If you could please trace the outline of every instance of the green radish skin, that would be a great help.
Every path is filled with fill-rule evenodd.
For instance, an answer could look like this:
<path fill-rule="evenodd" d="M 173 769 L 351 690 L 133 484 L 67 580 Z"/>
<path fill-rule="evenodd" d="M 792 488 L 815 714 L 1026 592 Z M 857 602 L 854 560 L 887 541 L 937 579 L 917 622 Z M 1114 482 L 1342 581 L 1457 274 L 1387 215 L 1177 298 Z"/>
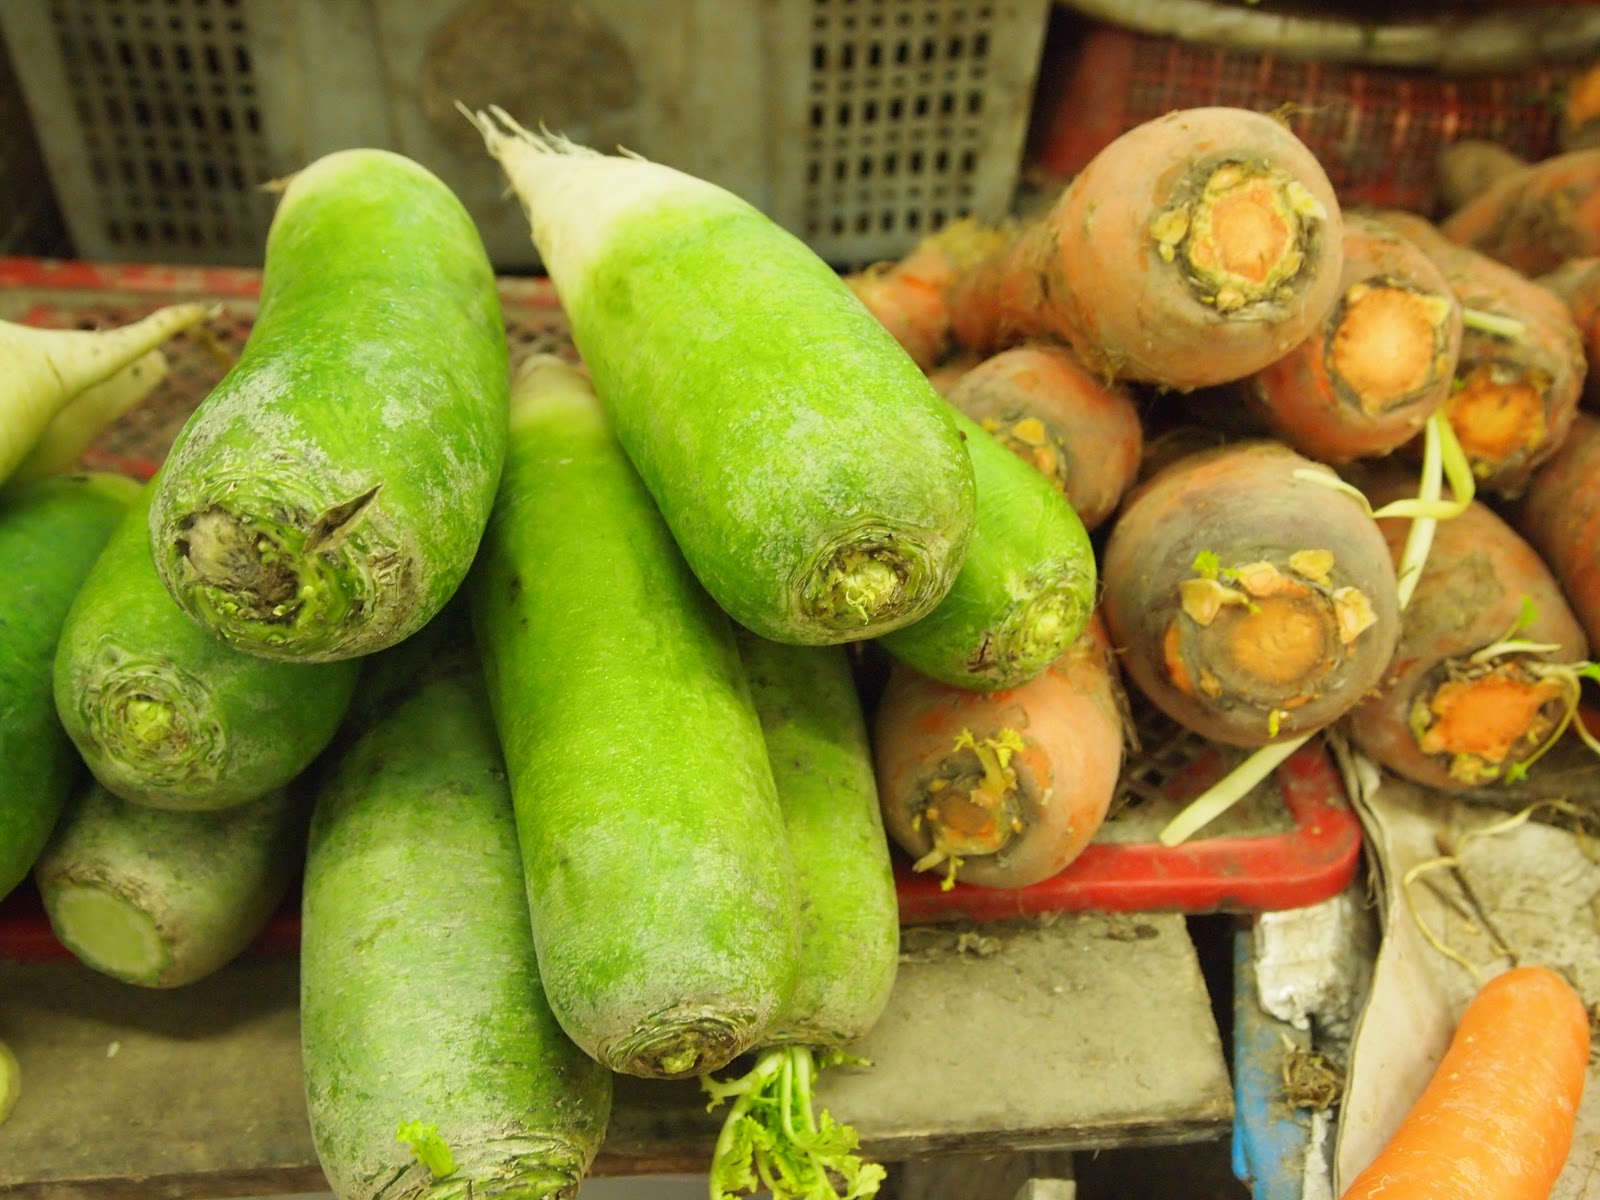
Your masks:
<path fill-rule="evenodd" d="M 302 907 L 301 1020 L 306 1099 L 318 1158 L 340 1200 L 398 1200 L 402 1197 L 572 1197 L 600 1145 L 609 1119 L 613 1076 L 576 1047 L 561 1029 L 544 998 L 534 951 L 510 795 L 480 672 L 463 625 L 460 649 L 384 700 L 366 729 L 337 755 L 316 800 L 307 855 Z M 432 1135 L 413 1152 L 396 1134 L 415 1121 Z M 378 657 L 414 663 L 422 636 Z"/>
<path fill-rule="evenodd" d="M 359 660 L 312 663 L 282 662 L 248 654 L 212 636 L 181 611 L 160 581 L 150 552 L 148 512 L 160 475 L 141 492 L 84 581 L 68 613 L 54 661 L 54 698 L 60 720 L 97 781 L 123 799 L 156 807 L 193 810 L 226 808 L 253 800 L 294 780 L 331 740 L 353 695 Z"/>
<path fill-rule="evenodd" d="M 534 356 L 518 371 L 505 480 L 469 585 L 472 617 L 511 781 L 540 971 L 553 1010 L 577 1045 L 614 1071 L 652 1078 L 688 1077 L 716 1070 L 760 1040 L 795 981 L 799 933 L 794 874 L 772 772 L 729 619 L 695 581 L 584 376 L 552 356 Z"/>
<path fill-rule="evenodd" d="M 817 1109 L 812 1082 L 824 1066 L 861 1061 L 843 1049 L 877 1024 L 897 974 L 899 950 L 898 908 L 886 831 L 883 826 L 865 720 L 845 648 L 782 644 L 736 629 L 739 650 L 760 719 L 795 864 L 801 911 L 800 964 L 795 984 L 747 1069 L 732 1079 L 701 1078 L 712 1108 L 731 1100 L 712 1154 L 707 1180 L 712 1200 L 725 1200 L 781 1179 L 771 1190 L 779 1197 L 873 1196 L 887 1172 L 856 1154 L 858 1134 Z"/>
<path fill-rule="evenodd" d="M 0 500 L 0 562 L 5 566 L 5 587 L 0 590 L 0 793 L 0 898 L 10 893 L 27 875 L 46 843 L 73 787 L 82 774 L 82 764 L 57 717 L 51 683 L 51 664 L 72 599 L 141 485 L 131 479 L 102 472 L 47 478 Z"/>
<path fill-rule="evenodd" d="M 293 176 L 280 200 L 267 239 L 260 311 L 239 360 L 180 431 L 167 460 L 150 515 L 151 542 L 163 583 L 192 618 L 241 650 L 274 659 L 326 661 L 368 654 L 409 636 L 439 610 L 465 577 L 491 506 L 504 454 L 509 355 L 495 279 L 476 227 L 456 196 L 439 179 L 411 160 L 382 150 L 358 149 L 327 154 Z"/>
<path fill-rule="evenodd" d="M 34 866 L 33 876 L 56 937 L 85 966 L 123 982 L 147 988 L 175 988 L 203 979 L 236 957 L 259 934 L 284 897 L 303 860 L 307 805 L 301 794 L 283 789 L 221 811 L 173 811 L 129 803 L 93 783 L 70 800 L 47 846 Z"/>
<path fill-rule="evenodd" d="M 948 407 L 902 347 L 809 247 L 745 202 L 712 184 L 637 158 L 603 156 L 555 139 L 543 139 L 480 114 L 476 121 L 528 213 L 534 242 L 562 300 L 577 345 L 625 448 L 701 584 L 736 621 L 773 641 L 825 644 L 867 638 L 918 620 L 937 604 L 954 581 L 972 533 L 975 504 L 973 472 Z"/>
<path fill-rule="evenodd" d="M 763 1040 L 768 1044 L 846 1045 L 866 1035 L 882 1014 L 898 971 L 899 915 L 890 848 L 883 822 L 865 719 L 847 654 L 841 646 L 788 646 L 736 629 L 741 658 L 761 724 L 794 862 L 800 903 L 800 963 L 795 986 Z"/>
<path fill-rule="evenodd" d="M 1050 481 L 965 414 L 952 410 L 965 437 L 978 486 L 977 526 L 963 566 L 948 594 L 926 618 L 878 639 L 892 656 L 941 682 L 970 690 L 995 691 L 1016 687 L 1041 674 L 1071 646 L 1087 624 L 1096 598 L 1097 573 L 1093 545 L 1078 513 Z"/>
<path fill-rule="evenodd" d="M 0 441 L 0 483 L 6 483 L 57 417 L 87 390 L 105 382 L 181 332 L 200 324 L 212 314 L 210 305 L 185 302 L 160 308 L 138 321 L 105 330 L 49 329 L 0 320 Z"/>

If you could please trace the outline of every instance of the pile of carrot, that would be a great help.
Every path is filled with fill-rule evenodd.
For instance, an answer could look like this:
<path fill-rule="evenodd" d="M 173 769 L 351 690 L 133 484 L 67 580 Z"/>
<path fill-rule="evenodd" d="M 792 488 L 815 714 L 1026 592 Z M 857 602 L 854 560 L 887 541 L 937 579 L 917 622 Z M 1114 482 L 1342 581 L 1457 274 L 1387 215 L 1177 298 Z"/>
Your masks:
<path fill-rule="evenodd" d="M 1589 239 L 1600 192 L 1588 149 L 1532 164 L 1497 146 L 1464 142 L 1440 156 L 1440 201 L 1433 213 L 1342 209 L 1321 168 L 1279 117 L 1207 108 L 1178 112 L 1119 136 L 1035 217 L 993 228 L 987 245 L 969 223 L 855 279 L 917 278 L 916 312 L 937 314 L 929 289 L 944 279 L 939 355 L 929 361 L 927 339 L 911 348 L 939 389 L 1064 490 L 1095 535 L 1102 619 L 1118 674 L 1144 699 L 1199 738 L 1278 753 L 1330 727 L 1355 730 L 1387 767 L 1446 789 L 1520 776 L 1570 727 L 1588 670 L 1582 586 L 1595 537 L 1580 527 L 1600 481 L 1576 460 L 1593 389 L 1600 268 Z M 885 737 L 877 749 L 888 777 L 924 751 Z M 938 859 L 921 828 L 900 841 L 925 866 Z M 873 303 L 888 329 L 900 327 L 882 288 Z M 1460 514 L 1462 534 L 1434 531 Z"/>
<path fill-rule="evenodd" d="M 32 872 L 86 962 L 145 986 L 178 986 L 235 955 L 285 882 L 254 859 L 214 887 L 226 928 L 200 949 L 175 944 L 166 910 L 114 894 L 103 846 L 183 845 L 236 835 L 226 811 L 271 796 L 305 888 L 307 1070 L 319 1152 L 341 1193 L 391 1175 L 411 1188 L 577 1187 L 605 1134 L 612 1074 L 699 1080 L 728 1110 L 712 1170 L 714 1195 L 872 1195 L 882 1177 L 847 1127 L 811 1110 L 814 1071 L 841 1062 L 887 1010 L 898 957 L 894 868 L 936 873 L 946 888 L 1028 888 L 1070 871 L 1116 809 L 1145 701 L 1195 739 L 1244 750 L 1257 778 L 1307 740 L 1337 729 L 1383 769 L 1446 792 L 1522 778 L 1559 737 L 1593 738 L 1577 717 L 1600 617 L 1600 149 L 1586 148 L 1600 103 L 1574 92 L 1569 149 L 1546 162 L 1459 156 L 1433 213 L 1347 208 L 1289 118 L 1222 106 L 1176 111 L 1118 136 L 1036 216 L 998 224 L 958 219 L 893 261 L 842 271 L 723 188 L 634 156 L 600 154 L 492 111 L 468 114 L 509 181 L 572 328 L 573 355 L 511 358 L 482 245 L 443 181 L 392 154 L 349 150 L 301 173 L 280 207 L 254 339 L 140 498 L 61 484 L 89 424 L 134 402 L 165 370 L 155 345 L 206 314 L 184 309 L 108 341 L 0 331 L 20 418 L 0 447 L 0 545 L 48 542 L 30 610 L 0 617 L 33 640 L 0 653 L 26 680 L 0 699 L 0 749 L 35 768 L 27 827 L 0 805 L 16 861 L 0 861 L 0 896 Z M 499 1144 L 506 1113 L 473 1109 L 416 1056 L 426 1030 L 445 1030 L 458 1078 L 492 1065 L 532 1153 Z M 481 1012 L 506 988 L 534 1003 L 477 1046 L 478 1009 L 449 1008 L 450 977 L 477 960 Z M 1512 972 L 1484 998 L 1526 993 L 1561 1023 L 1565 1060 L 1577 1054 L 1571 1003 L 1544 978 Z M 1438 1173 L 1436 1144 L 1410 1131 L 1388 1161 Z M 1560 1170 L 1563 1120 L 1528 1107 L 1548 1127 L 1532 1175 Z M 1197 800 L 1176 841 L 1228 802 L 1226 789 Z M 518 1055 L 557 1064 L 524 1095 Z M 243 678 L 280 699 L 236 713 Z M 1464 1066 L 1432 1108 L 1447 1111 L 1473 1083 Z M 476 906 L 428 854 L 458 857 Z M 361 973 L 342 969 L 350 944 L 372 948 Z M 122 629 L 139 587 L 139 636 Z M 1571 1092 L 1572 1062 L 1545 1066 Z M 442 913 L 449 940 L 418 932 Z"/>
<path fill-rule="evenodd" d="M 999 231 L 1010 240 L 977 264 L 944 254 L 943 356 L 919 360 L 944 395 L 975 414 L 1070 497 L 1094 532 L 1101 594 L 1093 631 L 1106 639 L 1103 683 L 1085 685 L 1088 650 L 1014 692 L 960 692 L 895 665 L 879 705 L 876 752 L 888 832 L 917 869 L 941 872 L 947 886 L 1028 887 L 1044 841 L 1061 847 L 1047 869 L 1071 871 L 1082 823 L 1105 819 L 1094 793 L 1122 734 L 1104 688 L 1128 688 L 1199 739 L 1251 749 L 1244 766 L 1171 824 L 1174 840 L 1190 836 L 1301 742 L 1333 728 L 1381 769 L 1443 793 L 1461 794 L 1525 778 L 1560 737 L 1579 737 L 1600 752 L 1578 712 L 1599 669 L 1588 658 L 1600 630 L 1600 172 L 1600 70 L 1569 96 L 1563 155 L 1530 163 L 1493 144 L 1460 144 L 1439 159 L 1440 202 L 1433 212 L 1338 210 L 1315 165 L 1284 149 L 1285 127 L 1255 114 L 1177 113 L 1123 136 L 1070 182 L 1043 215 Z M 1346 1196 L 1546 1196 L 1567 1159 L 1588 1063 L 1589 1009 L 1554 970 L 1520 965 L 1485 987 L 1463 1015 L 1454 1045 L 1415 1110 Z"/>

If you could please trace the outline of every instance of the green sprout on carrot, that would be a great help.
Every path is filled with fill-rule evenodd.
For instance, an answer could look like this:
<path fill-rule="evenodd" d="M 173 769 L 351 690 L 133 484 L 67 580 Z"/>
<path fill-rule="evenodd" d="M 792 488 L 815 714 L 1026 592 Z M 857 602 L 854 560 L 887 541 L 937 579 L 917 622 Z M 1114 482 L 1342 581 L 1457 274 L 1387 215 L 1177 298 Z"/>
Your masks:
<path fill-rule="evenodd" d="M 1509 341 L 1520 341 L 1526 338 L 1527 331 L 1525 323 L 1518 319 L 1485 310 L 1468 307 L 1462 309 L 1463 324 L 1465 328 Z"/>
<path fill-rule="evenodd" d="M 1261 611 L 1257 599 L 1285 591 L 1287 577 L 1272 561 L 1259 560 L 1233 567 L 1222 567 L 1215 552 L 1202 551 L 1192 563 L 1197 575 L 1179 583 L 1179 596 L 1182 612 L 1199 625 L 1208 626 L 1226 606 L 1237 606 L 1252 614 Z M 1294 551 L 1286 558 L 1289 574 L 1325 593 L 1334 611 L 1342 644 L 1349 645 L 1366 629 L 1376 623 L 1377 616 L 1366 594 L 1351 586 L 1333 587 L 1331 573 L 1336 561 L 1331 551 L 1313 548 Z"/>
<path fill-rule="evenodd" d="M 729 1200 L 743 1193 L 770 1192 L 774 1200 L 857 1200 L 875 1195 L 886 1176 L 885 1168 L 860 1157 L 857 1132 L 814 1105 L 814 1080 L 821 1069 L 838 1064 L 867 1065 L 866 1060 L 835 1048 L 821 1049 L 798 1045 L 771 1047 L 760 1052 L 749 1072 L 727 1081 L 703 1076 L 701 1086 L 709 1096 L 708 1111 L 732 1099 L 713 1153 L 709 1184 L 711 1200 Z"/>
<path fill-rule="evenodd" d="M 1242 568 L 1224 567 L 1215 551 L 1201 550 L 1191 564 L 1196 575 L 1179 583 L 1180 606 L 1188 616 L 1202 626 L 1210 624 L 1225 605 L 1239 605 L 1252 612 L 1256 608 L 1247 591 L 1240 588 Z"/>
<path fill-rule="evenodd" d="M 1536 679 L 1554 684 L 1559 690 L 1561 714 L 1542 738 L 1533 752 L 1509 766 L 1500 777 L 1508 784 L 1523 780 L 1534 763 L 1544 756 L 1568 729 L 1572 729 L 1592 752 L 1600 756 L 1600 743 L 1579 715 L 1583 680 L 1600 681 L 1600 666 L 1593 662 L 1549 662 L 1533 657 L 1559 650 L 1555 643 L 1538 642 L 1519 636 L 1533 624 L 1538 611 L 1529 597 L 1524 596 L 1518 616 L 1502 638 L 1478 650 L 1467 659 L 1470 666 L 1489 665 L 1511 656 L 1526 656 L 1518 664 Z"/>

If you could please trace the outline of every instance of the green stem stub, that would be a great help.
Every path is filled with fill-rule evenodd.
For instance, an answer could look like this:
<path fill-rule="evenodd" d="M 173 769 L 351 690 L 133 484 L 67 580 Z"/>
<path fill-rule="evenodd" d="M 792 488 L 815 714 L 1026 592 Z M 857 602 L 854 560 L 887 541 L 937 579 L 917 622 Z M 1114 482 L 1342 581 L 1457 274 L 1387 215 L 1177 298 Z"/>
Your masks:
<path fill-rule="evenodd" d="M 1093 583 L 1085 587 L 1081 572 L 1074 572 L 1070 564 L 1062 564 L 1057 572 L 1038 583 L 1030 583 L 966 664 L 974 686 L 996 688 L 1015 686 L 1038 675 L 1059 659 L 1081 634 L 1090 616 L 1090 607 L 1084 596 L 1093 594 Z"/>
<path fill-rule="evenodd" d="M 753 1014 L 737 1014 L 726 1011 L 709 1011 L 703 1006 L 688 1004 L 658 1012 L 628 1036 L 603 1044 L 598 1049 L 599 1060 L 616 1072 L 648 1078 L 673 1079 L 694 1077 L 728 1061 L 748 1044 L 756 1022 Z"/>
<path fill-rule="evenodd" d="M 803 1046 L 784 1046 L 763 1050 L 748 1073 L 727 1081 L 702 1078 L 702 1087 L 709 1095 L 708 1111 L 729 1098 L 733 1101 L 715 1147 L 710 1174 L 710 1200 L 728 1200 L 740 1194 L 767 1192 L 776 1200 L 854 1200 L 875 1195 L 886 1174 L 880 1165 L 865 1161 L 857 1154 L 858 1138 L 853 1128 L 835 1122 L 828 1112 L 814 1110 L 813 1085 L 818 1069 L 838 1063 L 864 1064 L 862 1060 L 838 1050 L 817 1050 Z"/>
<path fill-rule="evenodd" d="M 195 788 L 218 780 L 228 758 L 228 735 L 217 715 L 217 703 L 206 681 L 167 662 L 144 655 L 132 654 L 108 640 L 97 653 L 97 670 L 89 674 L 77 697 L 79 717 L 91 741 L 101 752 L 94 757 L 102 772 L 118 776 L 108 786 L 137 787 L 153 781 L 175 788 Z"/>
<path fill-rule="evenodd" d="M 926 617 L 946 596 L 960 569 L 962 555 L 950 556 L 946 540 L 939 534 L 923 539 L 869 520 L 833 531 L 803 569 L 793 575 L 787 587 L 795 634 L 784 641 L 816 643 L 845 642 L 884 635 Z"/>
<path fill-rule="evenodd" d="M 374 628 L 374 616 L 393 608 L 393 592 L 407 590 L 406 557 L 367 516 L 380 489 L 376 488 L 317 514 L 290 503 L 251 504 L 236 495 L 177 518 L 169 544 L 164 530 L 158 545 L 165 545 L 167 579 L 181 605 L 196 619 L 235 647 L 264 657 L 330 661 L 375 649 L 384 632 Z"/>
<path fill-rule="evenodd" d="M 826 630 L 859 630 L 862 635 L 897 626 L 915 598 L 914 578 L 921 574 L 914 556 L 886 534 L 865 534 L 828 548 L 802 583 L 805 618 Z"/>
<path fill-rule="evenodd" d="M 453 1174 L 458 1168 L 451 1148 L 441 1135 L 436 1124 L 419 1120 L 400 1123 L 396 1133 L 397 1140 L 406 1144 L 416 1158 L 436 1180 Z"/>

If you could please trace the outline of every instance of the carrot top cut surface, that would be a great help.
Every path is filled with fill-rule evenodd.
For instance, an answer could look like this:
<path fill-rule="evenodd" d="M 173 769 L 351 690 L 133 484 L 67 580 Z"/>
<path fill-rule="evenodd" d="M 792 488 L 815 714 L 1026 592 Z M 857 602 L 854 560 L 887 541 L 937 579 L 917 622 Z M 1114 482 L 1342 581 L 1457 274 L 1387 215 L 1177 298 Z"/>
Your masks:
<path fill-rule="evenodd" d="M 1189 453 L 1162 467 L 1131 492 L 1111 530 L 1102 559 L 1103 611 L 1129 677 L 1166 714 L 1195 732 L 1236 746 L 1259 746 L 1314 732 L 1347 712 L 1378 679 L 1393 650 L 1399 627 L 1397 582 L 1389 551 L 1376 524 L 1361 503 L 1335 490 L 1332 471 L 1272 440 L 1259 439 Z"/>
<path fill-rule="evenodd" d="M 1260 113 L 1218 107 L 1179 111 L 1137 127 L 1102 151 L 1067 188 L 1052 215 L 1059 290 L 1068 298 L 1058 328 L 1092 367 L 1126 378 L 1186 389 L 1228 382 L 1259 370 L 1305 339 L 1335 301 L 1342 264 L 1342 214 L 1320 163 L 1284 125 Z"/>
<path fill-rule="evenodd" d="M 1312 336 L 1252 377 L 1245 392 L 1269 429 L 1300 452 L 1331 465 L 1385 455 L 1413 440 L 1450 392 L 1464 334 L 1461 307 L 1441 269 L 1412 242 L 1365 213 L 1346 213 L 1343 225 L 1344 260 L 1339 297 Z"/>

